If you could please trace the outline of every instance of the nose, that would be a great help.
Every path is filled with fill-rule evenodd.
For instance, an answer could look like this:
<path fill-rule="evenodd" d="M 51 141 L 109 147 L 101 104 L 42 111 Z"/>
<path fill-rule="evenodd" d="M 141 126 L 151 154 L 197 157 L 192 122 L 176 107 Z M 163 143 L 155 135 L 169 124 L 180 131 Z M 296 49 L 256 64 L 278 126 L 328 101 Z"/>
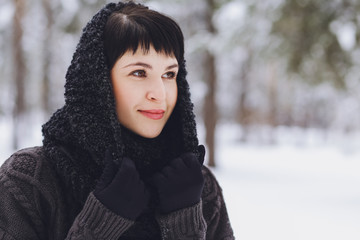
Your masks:
<path fill-rule="evenodd" d="M 153 101 L 160 102 L 165 100 L 166 96 L 166 89 L 162 78 L 158 78 L 160 79 L 153 79 L 149 81 L 148 91 L 147 92 L 146 96 L 148 100 Z"/>

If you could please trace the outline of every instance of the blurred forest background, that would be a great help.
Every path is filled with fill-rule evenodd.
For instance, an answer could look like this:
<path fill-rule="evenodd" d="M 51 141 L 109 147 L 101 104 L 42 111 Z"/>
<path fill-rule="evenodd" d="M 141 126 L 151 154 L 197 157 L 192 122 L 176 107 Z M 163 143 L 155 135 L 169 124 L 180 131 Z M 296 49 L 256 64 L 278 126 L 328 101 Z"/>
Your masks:
<path fill-rule="evenodd" d="M 321 129 L 326 138 L 328 132 L 338 132 L 348 136 L 359 133 L 360 127 L 360 88 L 359 84 L 360 56 L 360 0 L 270 0 L 264 1 L 250 0 L 158 0 L 156 1 L 139 1 L 176 19 L 184 31 L 186 42 L 186 56 L 190 82 L 198 119 L 204 127 L 206 135 L 205 139 L 209 155 L 209 165 L 215 165 L 216 137 L 216 125 L 224 123 L 239 124 L 242 130 L 238 139 L 245 142 L 256 138 L 268 143 L 277 143 L 272 131 L 278 127 L 308 129 Z M 63 105 L 65 74 L 83 27 L 90 18 L 108 1 L 101 0 L 0 0 L 0 119 L 7 121 L 13 132 L 12 148 L 16 150 L 34 121 L 45 122 L 55 110 Z"/>

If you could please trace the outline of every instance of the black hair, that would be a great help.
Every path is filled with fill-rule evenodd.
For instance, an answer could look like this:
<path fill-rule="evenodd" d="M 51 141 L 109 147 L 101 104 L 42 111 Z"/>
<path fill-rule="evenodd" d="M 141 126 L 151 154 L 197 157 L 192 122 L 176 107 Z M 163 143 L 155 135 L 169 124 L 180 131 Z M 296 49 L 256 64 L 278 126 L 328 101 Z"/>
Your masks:
<path fill-rule="evenodd" d="M 107 58 L 107 62 L 109 69 L 112 69 L 116 61 L 128 51 L 132 50 L 134 54 L 140 46 L 144 52 L 148 52 L 152 45 L 158 54 L 160 52 L 170 56 L 174 56 L 180 65 L 184 59 L 184 40 L 182 32 L 177 23 L 169 17 L 150 9 L 143 5 L 130 1 L 124 4 L 124 5 L 120 10 L 115 12 L 110 15 L 105 27 L 104 36 L 104 40 L 105 54 Z"/>

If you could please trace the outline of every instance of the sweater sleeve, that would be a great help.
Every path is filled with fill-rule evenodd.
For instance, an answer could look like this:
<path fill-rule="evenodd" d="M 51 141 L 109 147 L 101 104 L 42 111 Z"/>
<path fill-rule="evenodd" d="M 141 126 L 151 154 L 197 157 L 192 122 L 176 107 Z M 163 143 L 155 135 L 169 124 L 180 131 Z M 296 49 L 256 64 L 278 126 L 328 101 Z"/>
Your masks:
<path fill-rule="evenodd" d="M 2 193 L 0 196 L 0 240 L 31 239 L 47 239 L 46 222 L 39 216 L 41 215 L 23 193 L 22 195 L 20 189 L 9 180 L 6 181 L 1 181 L 0 189 Z M 100 203 L 91 193 L 86 202 L 83 209 L 76 218 L 72 226 L 67 235 L 66 239 L 82 240 L 101 239 L 117 239 L 134 223 L 113 213 Z M 12 196 L 16 192 L 16 197 Z M 11 188 L 9 192 L 8 186 Z M 51 229 L 49 232 L 53 232 Z"/>
<path fill-rule="evenodd" d="M 196 240 L 205 239 L 206 229 L 206 223 L 202 213 L 202 204 L 200 200 L 200 203 L 188 208 L 183 209 L 164 215 L 158 215 L 157 220 L 160 226 L 161 232 L 162 240 L 175 240 L 173 239 Z"/>
<path fill-rule="evenodd" d="M 203 212 L 207 225 L 206 239 L 227 240 L 233 240 L 235 239 L 231 225 L 222 191 L 222 190 L 216 178 L 208 168 L 203 167 L 203 173 L 205 181 L 205 184 L 202 196 L 203 206 Z"/>
<path fill-rule="evenodd" d="M 4 163 L 0 169 L 0 240 L 14 240 L 27 239 L 32 240 L 49 239 L 56 240 L 73 239 L 77 240 L 82 239 L 118 239 L 134 222 L 123 218 L 115 214 L 109 210 L 90 193 L 87 200 L 82 209 L 73 222 L 68 222 L 65 205 L 59 206 L 56 200 L 61 192 L 54 193 L 54 180 L 49 176 L 53 176 L 52 172 L 46 172 L 42 166 L 41 157 L 32 151 L 31 153 L 25 152 L 15 154 Z"/>
<path fill-rule="evenodd" d="M 174 239 L 187 239 L 196 240 L 200 239 L 215 240 L 233 240 L 235 239 L 228 215 L 226 206 L 221 187 L 213 174 L 207 167 L 203 167 L 203 172 L 205 183 L 202 195 L 202 199 L 200 203 L 192 207 L 180 210 L 166 215 L 158 215 L 157 220 L 160 226 L 162 238 L 163 240 Z"/>
<path fill-rule="evenodd" d="M 0 239 L 3 240 L 17 240 L 15 239 L 4 231 L 3 229 L 0 229 Z"/>
<path fill-rule="evenodd" d="M 43 224 L 36 210 L 30 206 L 29 202 L 25 194 L 22 193 L 21 189 L 16 186 L 7 176 L 1 175 L 0 178 L 0 224 L 0 239 L 3 240 L 28 239 L 34 240 L 41 239 L 44 235 L 44 231 L 40 230 L 42 229 Z M 17 194 L 17 198 L 13 197 L 15 192 Z"/>
<path fill-rule="evenodd" d="M 115 240 L 119 238 L 134 222 L 123 218 L 107 209 L 101 202 L 97 200 L 91 192 L 82 210 L 76 218 L 70 230 L 69 230 L 66 240 L 78 240 L 82 239 L 86 240 L 97 239 L 104 239 Z"/>

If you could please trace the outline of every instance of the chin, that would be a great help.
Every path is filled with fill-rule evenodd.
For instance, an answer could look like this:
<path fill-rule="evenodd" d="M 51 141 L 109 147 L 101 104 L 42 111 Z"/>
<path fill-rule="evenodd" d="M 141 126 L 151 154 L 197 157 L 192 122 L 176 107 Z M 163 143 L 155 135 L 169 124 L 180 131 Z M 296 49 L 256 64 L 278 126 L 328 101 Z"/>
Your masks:
<path fill-rule="evenodd" d="M 163 129 L 156 131 L 144 131 L 138 132 L 139 135 L 145 138 L 149 138 L 149 139 L 158 137 L 160 134 L 162 130 Z"/>

